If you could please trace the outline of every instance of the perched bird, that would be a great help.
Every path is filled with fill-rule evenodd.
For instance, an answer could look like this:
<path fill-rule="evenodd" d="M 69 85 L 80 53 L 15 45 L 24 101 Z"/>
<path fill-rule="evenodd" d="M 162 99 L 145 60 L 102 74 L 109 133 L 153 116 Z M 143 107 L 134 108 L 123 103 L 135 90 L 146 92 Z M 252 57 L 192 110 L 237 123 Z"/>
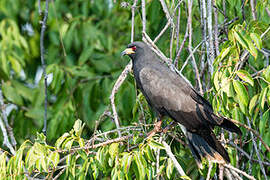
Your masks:
<path fill-rule="evenodd" d="M 157 113 L 161 120 L 157 123 L 160 127 L 163 116 L 167 116 L 184 126 L 186 131 L 185 134 L 187 138 L 189 146 L 194 157 L 200 167 L 202 158 L 206 158 L 212 161 L 217 161 L 222 163 L 229 162 L 230 160 L 227 152 L 218 140 L 212 130 L 215 126 L 219 126 L 231 132 L 234 132 L 241 135 L 241 130 L 227 118 L 218 116 L 214 114 L 211 104 L 204 98 L 183 78 L 169 68 L 166 64 L 162 63 L 157 55 L 143 42 L 133 42 L 127 46 L 127 47 L 122 53 L 122 55 L 127 55 L 132 59 L 134 76 L 138 87 L 145 97 L 151 109 Z"/>

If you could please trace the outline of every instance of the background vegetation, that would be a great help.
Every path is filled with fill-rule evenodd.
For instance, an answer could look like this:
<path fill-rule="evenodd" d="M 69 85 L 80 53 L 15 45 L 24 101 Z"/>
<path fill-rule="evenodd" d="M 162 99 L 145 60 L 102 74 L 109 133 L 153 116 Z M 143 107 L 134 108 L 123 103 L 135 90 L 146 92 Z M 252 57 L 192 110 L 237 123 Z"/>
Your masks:
<path fill-rule="evenodd" d="M 48 120 L 47 137 L 40 133 L 43 127 L 45 94 L 40 57 L 40 42 L 41 22 L 44 15 L 45 1 L 21 0 L 0 0 L 0 79 L 1 129 L 3 133 L 0 138 L 3 143 L 0 158 L 0 177 L 4 179 L 21 179 L 33 177 L 41 179 L 76 179 L 100 179 L 109 177 L 113 179 L 170 179 L 189 178 L 193 179 L 206 178 L 221 178 L 223 173 L 228 179 L 245 178 L 268 179 L 270 172 L 270 130 L 269 125 L 270 85 L 270 68 L 269 64 L 270 48 L 269 33 L 270 8 L 268 0 L 255 1 L 217 0 L 213 2 L 204 0 L 196 1 L 168 1 L 146 0 L 146 20 L 144 20 L 143 4 L 144 0 L 140 1 L 133 7 L 133 1 L 92 0 L 86 1 L 51 0 L 49 4 L 47 27 L 44 39 L 46 70 L 48 77 Z M 167 27 L 161 37 L 156 40 L 156 45 L 168 58 L 162 58 L 167 62 L 175 64 L 179 70 L 184 66 L 182 73 L 212 104 L 216 112 L 241 123 L 243 135 L 240 143 L 236 136 L 216 129 L 216 133 L 229 151 L 232 167 L 230 167 L 204 162 L 203 169 L 199 170 L 185 142 L 185 138 L 179 126 L 174 128 L 166 134 L 158 134 L 149 140 L 145 140 L 146 133 L 152 129 L 155 119 L 141 93 L 136 90 L 132 73 L 129 73 L 126 79 L 117 91 L 114 102 L 121 128 L 117 131 L 114 121 L 116 117 L 113 113 L 110 98 L 114 84 L 122 72 L 129 60 L 120 57 L 120 53 L 133 38 L 150 42 L 148 35 L 153 41 L 165 27 Z M 180 174 L 168 152 L 173 153 L 185 174 Z M 132 9 L 135 13 L 133 26 L 132 23 Z M 135 35 L 130 34 L 133 27 Z M 241 171 L 232 170 L 233 166 Z M 163 125 L 171 123 L 169 119 Z"/>

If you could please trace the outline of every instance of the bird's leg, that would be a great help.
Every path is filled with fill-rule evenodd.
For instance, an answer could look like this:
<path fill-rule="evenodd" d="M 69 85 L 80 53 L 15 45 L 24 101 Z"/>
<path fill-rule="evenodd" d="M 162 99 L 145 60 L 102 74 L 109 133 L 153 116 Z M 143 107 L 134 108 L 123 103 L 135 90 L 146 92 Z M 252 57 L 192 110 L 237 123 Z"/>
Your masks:
<path fill-rule="evenodd" d="M 147 134 L 147 138 L 150 138 L 155 135 L 155 133 L 163 131 L 162 130 L 161 126 L 162 124 L 162 116 L 160 116 L 159 115 L 158 120 L 155 124 L 155 125 L 154 129 Z"/>

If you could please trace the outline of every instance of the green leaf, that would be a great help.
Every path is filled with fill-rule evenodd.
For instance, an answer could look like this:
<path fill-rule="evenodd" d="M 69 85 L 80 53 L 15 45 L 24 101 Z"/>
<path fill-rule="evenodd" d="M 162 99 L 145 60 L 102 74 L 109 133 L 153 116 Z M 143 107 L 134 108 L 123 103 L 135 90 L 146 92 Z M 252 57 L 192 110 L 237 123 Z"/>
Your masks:
<path fill-rule="evenodd" d="M 83 125 L 81 120 L 76 120 L 74 125 L 73 128 L 75 132 L 75 135 L 78 137 L 80 137 L 83 129 L 85 125 L 84 123 Z"/>
<path fill-rule="evenodd" d="M 255 106 L 257 102 L 259 95 L 258 93 L 257 95 L 253 96 L 250 101 L 249 106 L 249 114 L 252 115 L 253 113 L 253 109 Z"/>
<path fill-rule="evenodd" d="M 260 36 L 256 33 L 250 33 L 250 35 L 251 39 L 252 39 L 259 50 L 263 49 L 262 48 L 262 41 Z"/>
<path fill-rule="evenodd" d="M 10 83 L 4 83 L 2 86 L 3 93 L 6 98 L 10 101 L 15 104 L 20 105 L 22 106 L 23 104 L 23 100 L 20 95 L 19 96 L 16 90 L 16 89 L 13 88 Z"/>
<path fill-rule="evenodd" d="M 266 96 L 268 89 L 268 87 L 267 87 L 263 88 L 263 89 L 260 94 L 259 102 L 261 106 L 262 110 L 264 107 L 264 105 L 266 100 Z"/>
<path fill-rule="evenodd" d="M 145 150 L 145 152 L 146 156 L 149 160 L 154 162 L 155 160 L 154 155 L 153 157 L 153 153 L 150 147 L 151 146 L 147 146 Z"/>
<path fill-rule="evenodd" d="M 219 71 L 217 70 L 214 75 L 214 85 L 217 91 L 220 89 L 219 80 Z"/>
<path fill-rule="evenodd" d="M 65 133 L 59 138 L 58 138 L 55 144 L 56 148 L 59 149 L 61 145 L 66 139 L 68 136 L 69 138 L 69 133 Z"/>
<path fill-rule="evenodd" d="M 154 149 L 157 149 L 155 148 L 160 149 L 165 149 L 163 145 L 162 144 L 157 142 L 153 140 L 152 139 L 149 143 L 149 146 Z"/>
<path fill-rule="evenodd" d="M 247 107 L 249 102 L 249 98 L 248 93 L 244 85 L 239 82 L 238 80 L 234 80 L 233 83 L 234 88 L 240 101 L 240 103 L 241 103 L 246 107 Z"/>
<path fill-rule="evenodd" d="M 128 173 L 131 163 L 133 159 L 133 155 L 129 153 L 125 153 L 122 158 L 122 164 L 121 162 L 122 166 L 122 167 L 126 175 Z"/>
<path fill-rule="evenodd" d="M 17 74 L 18 75 L 20 75 L 21 71 L 21 66 L 19 62 L 12 56 L 8 56 L 8 58 L 11 63 L 11 65 L 13 69 Z"/>
<path fill-rule="evenodd" d="M 269 66 L 263 70 L 263 75 L 267 81 L 270 81 L 270 66 Z"/>
<path fill-rule="evenodd" d="M 224 78 L 223 80 L 222 78 L 221 85 L 221 90 L 226 93 L 228 97 L 232 97 L 234 96 L 234 92 L 233 87 L 232 80 L 228 78 Z"/>
<path fill-rule="evenodd" d="M 166 171 L 166 174 L 169 179 L 171 179 L 171 176 L 173 172 L 174 166 L 172 161 L 170 157 L 168 160 Z"/>
<path fill-rule="evenodd" d="M 239 76 L 239 78 L 248 83 L 252 86 L 254 86 L 254 81 L 251 76 L 247 71 L 243 70 L 240 70 L 235 73 Z"/>
<path fill-rule="evenodd" d="M 230 47 L 224 48 L 223 48 L 218 57 L 217 57 L 215 62 L 213 63 L 216 64 L 217 64 L 223 60 L 229 53 L 231 49 L 231 45 Z"/>
<path fill-rule="evenodd" d="M 79 65 L 83 65 L 89 58 L 93 52 L 93 48 L 89 47 L 91 48 L 85 48 L 81 54 L 79 58 Z"/>
<path fill-rule="evenodd" d="M 7 153 L 6 152 L 2 152 L 0 156 L 0 177 L 6 177 L 7 169 L 6 160 L 7 156 L 6 155 Z"/>
<path fill-rule="evenodd" d="M 139 176 L 140 178 L 138 179 L 143 180 L 144 180 L 144 179 L 146 175 L 145 167 L 143 166 L 143 162 L 140 160 L 143 159 L 139 156 L 143 156 L 138 152 L 136 152 L 134 156 L 137 167 L 139 172 Z"/>
<path fill-rule="evenodd" d="M 49 159 L 53 164 L 55 168 L 56 168 L 59 162 L 59 159 L 60 157 L 58 152 L 52 152 L 51 154 L 50 152 Z"/>
<path fill-rule="evenodd" d="M 248 49 L 248 45 L 245 39 L 246 38 L 243 38 L 242 34 L 235 30 L 233 30 L 233 34 L 236 40 L 246 49 Z"/>
<path fill-rule="evenodd" d="M 113 160 L 114 158 L 118 153 L 119 149 L 119 143 L 112 143 L 109 148 L 109 153 L 112 158 Z"/>
<path fill-rule="evenodd" d="M 62 146 L 63 147 L 65 148 L 63 149 L 71 149 L 72 145 L 73 145 L 74 139 L 73 137 L 68 137 L 64 142 Z"/>

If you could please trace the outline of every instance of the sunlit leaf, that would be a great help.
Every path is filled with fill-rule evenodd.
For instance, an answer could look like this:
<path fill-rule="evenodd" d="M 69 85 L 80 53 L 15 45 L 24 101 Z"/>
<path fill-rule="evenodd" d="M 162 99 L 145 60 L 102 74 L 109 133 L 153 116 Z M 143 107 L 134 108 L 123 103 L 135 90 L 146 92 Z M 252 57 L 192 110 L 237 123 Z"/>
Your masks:
<path fill-rule="evenodd" d="M 267 91 L 268 91 L 268 87 L 267 87 L 263 88 L 263 89 L 260 94 L 259 102 L 261 106 L 262 110 L 263 109 L 265 104 Z"/>
<path fill-rule="evenodd" d="M 60 157 L 58 152 L 52 152 L 49 156 L 49 158 L 48 158 L 53 164 L 55 168 L 56 168 L 59 162 L 59 159 Z"/>
<path fill-rule="evenodd" d="M 109 147 L 109 153 L 112 158 L 113 160 L 114 158 L 118 153 L 119 149 L 119 143 L 112 143 Z"/>
<path fill-rule="evenodd" d="M 262 48 L 262 41 L 260 37 L 257 33 L 250 33 L 250 35 L 251 39 L 252 39 L 259 50 L 263 49 Z"/>
<path fill-rule="evenodd" d="M 249 108 L 249 114 L 252 115 L 253 113 L 253 109 L 255 106 L 257 102 L 259 95 L 258 94 L 254 96 L 253 96 L 250 101 Z"/>
<path fill-rule="evenodd" d="M 244 81 L 247 82 L 252 86 L 254 86 L 254 81 L 251 76 L 247 71 L 243 70 L 240 70 L 235 73 Z"/>

